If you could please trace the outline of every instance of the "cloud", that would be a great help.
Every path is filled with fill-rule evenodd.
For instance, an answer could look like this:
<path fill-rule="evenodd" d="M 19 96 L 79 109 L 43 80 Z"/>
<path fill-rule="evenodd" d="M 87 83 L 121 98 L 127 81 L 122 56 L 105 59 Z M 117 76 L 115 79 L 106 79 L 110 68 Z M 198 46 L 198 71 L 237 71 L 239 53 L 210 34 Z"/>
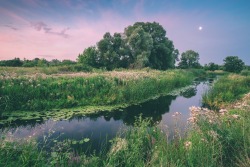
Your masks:
<path fill-rule="evenodd" d="M 11 29 L 16 31 L 19 30 L 19 29 L 11 25 L 4 25 L 4 27 L 7 27 Z"/>
<path fill-rule="evenodd" d="M 31 22 L 31 28 L 32 26 L 35 30 L 39 31 L 43 31 L 47 34 L 57 35 L 65 38 L 68 38 L 69 36 L 70 35 L 66 34 L 66 31 L 70 30 L 69 29 L 69 27 L 65 28 L 60 31 L 52 31 L 54 30 L 45 23 L 41 21 L 39 22 Z"/>
<path fill-rule="evenodd" d="M 46 29 L 49 27 L 44 23 L 42 22 L 37 22 L 35 23 L 31 23 L 31 25 L 35 30 L 39 31 L 43 29 L 44 29 L 46 33 Z"/>

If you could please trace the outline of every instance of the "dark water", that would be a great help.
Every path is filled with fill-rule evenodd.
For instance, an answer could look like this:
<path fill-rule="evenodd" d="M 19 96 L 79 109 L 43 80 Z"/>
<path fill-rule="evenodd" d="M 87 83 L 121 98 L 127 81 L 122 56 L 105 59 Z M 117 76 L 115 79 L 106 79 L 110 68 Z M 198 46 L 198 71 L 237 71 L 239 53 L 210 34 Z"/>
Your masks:
<path fill-rule="evenodd" d="M 88 138 L 90 141 L 83 144 L 77 144 L 75 147 L 85 150 L 89 149 L 91 153 L 93 150 L 100 151 L 103 143 L 109 143 L 108 141 L 116 136 L 117 132 L 124 128 L 132 127 L 135 121 L 135 118 L 141 115 L 144 118 L 152 118 L 152 123 L 157 124 L 162 127 L 167 127 L 170 135 L 176 125 L 176 118 L 172 116 L 176 111 L 182 114 L 178 118 L 178 123 L 181 129 L 184 130 L 186 126 L 187 119 L 189 116 L 189 107 L 194 106 L 201 106 L 202 94 L 209 88 L 209 81 L 196 81 L 189 89 L 177 96 L 166 96 L 146 102 L 140 105 L 131 106 L 121 111 L 105 112 L 100 115 L 95 115 L 88 117 L 75 117 L 69 120 L 55 121 L 51 120 L 43 121 L 18 122 L 14 125 L 8 128 L 8 134 L 16 138 L 22 138 L 24 139 L 34 137 L 44 146 L 44 140 L 49 139 L 46 144 L 50 148 L 55 144 L 52 140 L 61 141 L 66 139 L 79 140 Z M 3 131 L 7 131 L 3 126 L 0 131 L 0 135 Z"/>

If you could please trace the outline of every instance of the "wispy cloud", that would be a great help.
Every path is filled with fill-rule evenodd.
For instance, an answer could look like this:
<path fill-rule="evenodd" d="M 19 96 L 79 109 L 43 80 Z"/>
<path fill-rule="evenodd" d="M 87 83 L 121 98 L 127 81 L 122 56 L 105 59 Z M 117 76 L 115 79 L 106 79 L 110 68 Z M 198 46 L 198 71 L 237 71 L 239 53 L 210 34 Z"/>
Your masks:
<path fill-rule="evenodd" d="M 31 26 L 36 30 L 39 31 L 43 31 L 48 34 L 56 35 L 66 38 L 70 37 L 68 36 L 70 35 L 66 33 L 69 29 L 68 27 L 63 29 L 60 31 L 53 31 L 53 29 L 45 23 L 41 21 L 39 22 L 31 22 Z"/>
<path fill-rule="evenodd" d="M 11 25 L 4 25 L 2 26 L 7 27 L 11 29 L 16 31 L 19 30 L 19 29 Z"/>

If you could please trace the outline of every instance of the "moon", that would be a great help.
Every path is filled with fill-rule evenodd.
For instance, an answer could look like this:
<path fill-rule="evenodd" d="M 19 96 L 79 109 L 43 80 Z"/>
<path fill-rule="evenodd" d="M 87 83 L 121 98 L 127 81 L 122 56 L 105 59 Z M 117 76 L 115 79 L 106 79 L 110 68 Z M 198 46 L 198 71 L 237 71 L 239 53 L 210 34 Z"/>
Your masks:
<path fill-rule="evenodd" d="M 202 26 L 199 26 L 198 30 L 199 29 L 200 32 L 203 28 Z"/>

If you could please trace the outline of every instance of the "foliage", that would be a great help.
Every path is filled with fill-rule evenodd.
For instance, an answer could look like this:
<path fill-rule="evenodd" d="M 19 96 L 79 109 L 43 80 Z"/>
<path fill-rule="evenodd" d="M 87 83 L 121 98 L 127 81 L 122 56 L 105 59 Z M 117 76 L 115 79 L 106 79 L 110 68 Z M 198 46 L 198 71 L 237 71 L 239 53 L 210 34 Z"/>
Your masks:
<path fill-rule="evenodd" d="M 172 166 L 176 167 L 193 166 L 215 167 L 219 166 L 224 167 L 245 166 L 249 166 L 250 140 L 250 117 L 248 113 L 250 107 L 242 104 L 249 104 L 250 100 L 250 94 L 248 94 L 236 109 L 222 110 L 218 113 L 204 108 L 191 107 L 191 116 L 189 119 L 189 128 L 185 135 L 181 139 L 177 128 L 174 133 L 172 140 L 168 140 L 169 136 L 168 129 L 164 128 L 166 126 L 152 125 L 150 119 L 143 119 L 139 117 L 133 127 L 121 132 L 118 136 L 111 141 L 111 146 L 109 150 L 104 151 L 97 155 L 95 154 L 88 156 L 81 152 L 76 152 L 70 148 L 70 144 L 89 142 L 86 138 L 80 141 L 67 141 L 59 142 L 53 147 L 51 152 L 39 150 L 37 145 L 26 142 L 24 143 L 13 141 L 0 140 L 0 165 L 3 166 L 88 166 L 140 166 Z M 178 121 L 179 114 L 175 113 L 172 118 Z"/>
<path fill-rule="evenodd" d="M 4 60 L 0 61 L 0 66 L 6 66 L 19 67 L 23 65 L 23 63 L 19 58 L 15 58 L 11 60 Z"/>
<path fill-rule="evenodd" d="M 69 108 L 81 106 L 98 106 L 124 104 L 132 104 L 140 102 L 158 95 L 168 93 L 174 89 L 189 85 L 194 78 L 193 73 L 176 70 L 163 72 L 157 71 L 152 71 L 149 73 L 144 71 L 138 72 L 134 71 L 122 72 L 116 72 L 96 75 L 95 73 L 91 74 L 86 74 L 82 73 L 74 76 L 65 74 L 60 77 L 51 75 L 49 76 L 38 75 L 27 77 L 18 76 L 16 77 L 11 77 L 3 73 L 0 82 L 0 111 L 8 111 L 27 110 L 29 111 L 54 109 L 63 108 Z"/>
<path fill-rule="evenodd" d="M 109 33 L 105 33 L 102 39 L 98 42 L 96 47 L 90 47 L 84 50 L 84 52 L 78 56 L 78 60 L 80 63 L 84 63 L 97 68 L 105 68 L 109 70 L 116 68 L 136 68 L 140 69 L 146 67 L 150 67 L 154 69 L 167 70 L 165 69 L 173 68 L 179 53 L 174 47 L 173 42 L 169 40 L 166 36 L 166 32 L 162 26 L 155 22 L 151 23 L 138 22 L 133 25 L 125 28 L 124 33 L 115 33 L 113 36 Z"/>
<path fill-rule="evenodd" d="M 204 94 L 203 99 L 203 101 L 204 105 L 217 109 L 231 103 L 236 100 L 240 98 L 241 98 L 242 95 L 250 91 L 250 78 L 249 76 L 231 75 L 221 77 L 218 81 L 215 82 L 213 86 L 208 92 Z"/>
<path fill-rule="evenodd" d="M 219 65 L 212 62 L 208 63 L 210 64 L 205 64 L 204 67 L 205 71 L 206 70 L 212 71 L 219 70 Z"/>
<path fill-rule="evenodd" d="M 244 68 L 244 63 L 241 59 L 240 60 L 238 56 L 229 56 L 225 58 L 224 61 L 224 70 L 229 72 L 240 73 Z"/>
<path fill-rule="evenodd" d="M 170 141 L 169 130 L 165 126 L 157 125 L 153 125 L 150 119 L 143 119 L 139 117 L 133 127 L 128 128 L 111 141 L 111 146 L 109 150 L 104 151 L 97 155 L 95 154 L 88 156 L 81 152 L 77 152 L 69 146 L 89 142 L 87 138 L 77 141 L 67 140 L 56 144 L 51 151 L 41 150 L 35 142 L 31 141 L 13 141 L 7 138 L 3 135 L 0 139 L 0 166 L 150 166 L 173 166 L 177 167 L 190 166 L 204 166 L 215 167 L 219 166 L 223 167 L 246 166 L 250 165 L 249 155 L 250 151 L 250 117 L 249 113 L 250 107 L 250 92 L 238 102 L 230 105 L 228 109 L 222 109 L 217 112 L 204 108 L 194 107 L 190 107 L 191 117 L 188 119 L 189 125 L 185 136 L 180 137 L 177 126 Z M 249 78 L 238 75 L 230 75 L 224 77 L 215 83 L 215 88 L 218 83 L 229 83 L 226 88 L 242 86 L 244 87 L 248 86 L 248 92 L 249 92 Z M 181 114 L 174 113 L 173 118 L 177 122 Z M 221 96 L 221 91 L 217 91 L 213 94 L 217 97 Z M 236 90 L 235 92 L 242 95 L 245 91 Z M 222 90 L 223 95 L 226 92 Z"/>
<path fill-rule="evenodd" d="M 55 66 L 59 66 L 72 65 L 76 64 L 76 62 L 69 60 L 65 60 L 59 61 L 61 60 L 54 59 L 50 61 L 46 60 L 47 59 L 42 59 L 36 58 L 32 60 L 27 60 L 29 59 L 20 60 L 19 58 L 15 58 L 11 60 L 4 60 L 0 61 L 0 66 L 15 67 L 42 67 Z"/>
<path fill-rule="evenodd" d="M 240 74 L 244 76 L 250 76 L 250 70 L 245 69 L 247 70 L 242 70 Z"/>
<path fill-rule="evenodd" d="M 22 140 L 16 141 L 9 141 L 4 139 L 4 137 L 0 139 L 0 166 L 10 167 L 17 166 L 43 166 L 46 161 L 46 153 L 41 151 L 40 152 L 36 143 L 32 141 L 20 141 Z"/>
<path fill-rule="evenodd" d="M 181 56 L 179 64 L 180 69 L 181 68 L 198 68 L 202 65 L 199 64 L 199 54 L 196 52 L 192 50 L 187 50 L 187 51 L 182 53 Z"/>
<path fill-rule="evenodd" d="M 169 40 L 166 36 L 166 32 L 162 26 L 158 23 L 154 22 L 152 23 L 146 22 L 148 23 L 138 22 L 133 25 L 134 26 L 129 26 L 125 28 L 125 32 L 124 32 L 127 38 L 126 40 L 129 44 L 132 53 L 134 57 L 138 57 L 139 55 L 139 61 L 143 63 L 146 67 L 150 67 L 154 69 L 158 69 L 165 70 L 169 68 L 173 68 L 176 60 L 178 56 L 178 50 L 175 49 L 172 41 Z"/>

